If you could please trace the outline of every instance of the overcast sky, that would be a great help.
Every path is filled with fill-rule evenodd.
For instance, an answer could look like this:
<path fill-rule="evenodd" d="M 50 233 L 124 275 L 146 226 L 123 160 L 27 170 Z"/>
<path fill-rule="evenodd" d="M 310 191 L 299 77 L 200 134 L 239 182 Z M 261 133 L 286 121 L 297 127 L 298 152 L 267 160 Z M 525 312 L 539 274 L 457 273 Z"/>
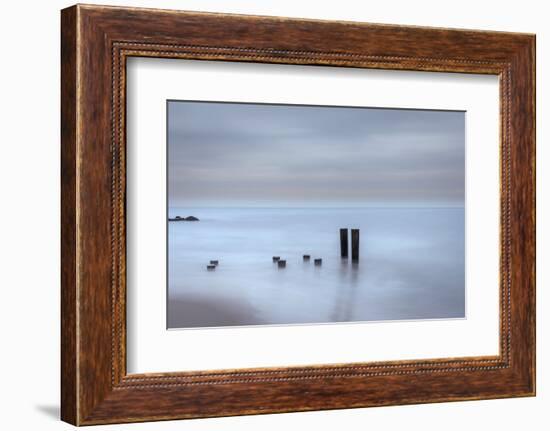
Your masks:
<path fill-rule="evenodd" d="M 465 154 L 465 112 L 250 104 L 210 103 L 170 101 L 168 105 L 168 182 L 170 207 L 201 206 L 385 206 L 401 205 L 410 206 L 464 206 Z"/>

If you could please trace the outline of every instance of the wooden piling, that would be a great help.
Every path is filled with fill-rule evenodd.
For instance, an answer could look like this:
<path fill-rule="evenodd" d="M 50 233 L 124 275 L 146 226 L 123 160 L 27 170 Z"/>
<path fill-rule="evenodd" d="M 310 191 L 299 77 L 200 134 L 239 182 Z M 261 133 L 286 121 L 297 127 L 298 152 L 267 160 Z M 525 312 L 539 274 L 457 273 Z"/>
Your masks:
<path fill-rule="evenodd" d="M 340 237 L 341 257 L 344 258 L 348 258 L 348 229 L 346 228 L 341 228 L 340 231 Z"/>
<path fill-rule="evenodd" d="M 360 230 L 358 229 L 351 229 L 351 243 L 352 261 L 357 262 L 359 261 L 359 254 L 360 234 Z"/>
<path fill-rule="evenodd" d="M 286 266 L 286 260 L 279 260 L 277 261 L 278 267 L 279 268 L 285 268 Z"/>

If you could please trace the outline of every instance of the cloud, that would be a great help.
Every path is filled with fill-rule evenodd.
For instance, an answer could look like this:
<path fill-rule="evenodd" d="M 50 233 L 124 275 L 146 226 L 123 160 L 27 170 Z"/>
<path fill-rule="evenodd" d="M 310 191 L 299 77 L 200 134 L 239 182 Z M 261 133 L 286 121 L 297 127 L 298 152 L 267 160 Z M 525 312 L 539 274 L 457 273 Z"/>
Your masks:
<path fill-rule="evenodd" d="M 343 203 L 357 205 L 415 203 L 433 205 L 464 205 L 465 123 L 464 111 L 442 111 L 301 106 L 171 101 L 168 108 L 169 184 L 169 206 L 187 206 L 203 203 L 291 204 L 300 205 L 318 204 L 337 205 Z"/>

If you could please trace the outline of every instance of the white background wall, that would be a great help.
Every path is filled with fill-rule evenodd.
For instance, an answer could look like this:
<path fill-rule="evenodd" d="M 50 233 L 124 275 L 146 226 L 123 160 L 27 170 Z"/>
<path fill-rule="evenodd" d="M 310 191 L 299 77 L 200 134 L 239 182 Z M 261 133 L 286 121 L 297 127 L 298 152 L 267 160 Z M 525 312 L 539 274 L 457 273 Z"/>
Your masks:
<path fill-rule="evenodd" d="M 3 2 L 0 17 L 2 56 L 0 68 L 0 188 L 2 200 L 0 228 L 0 322 L 2 345 L 0 349 L 0 427 L 7 430 L 29 429 L 50 430 L 71 428 L 57 419 L 59 407 L 59 209 L 59 10 L 72 4 L 64 0 Z M 550 153 L 546 144 L 550 130 L 547 120 L 550 116 L 549 67 L 550 38 L 549 13 L 545 8 L 546 2 L 533 0 L 513 1 L 390 1 L 376 2 L 341 0 L 337 1 L 273 0 L 256 1 L 220 0 L 143 1 L 137 0 L 111 2 L 105 0 L 100 3 L 151 7 L 388 23 L 527 32 L 537 33 L 538 242 L 538 397 L 532 398 L 272 415 L 99 427 L 95 429 L 177 430 L 340 429 L 469 430 L 484 427 L 501 430 L 531 429 L 546 430 L 550 422 L 549 323 L 550 300 L 546 291 L 549 274 L 543 266 L 550 258 L 549 230 L 544 220 L 550 217 L 549 175 Z"/>

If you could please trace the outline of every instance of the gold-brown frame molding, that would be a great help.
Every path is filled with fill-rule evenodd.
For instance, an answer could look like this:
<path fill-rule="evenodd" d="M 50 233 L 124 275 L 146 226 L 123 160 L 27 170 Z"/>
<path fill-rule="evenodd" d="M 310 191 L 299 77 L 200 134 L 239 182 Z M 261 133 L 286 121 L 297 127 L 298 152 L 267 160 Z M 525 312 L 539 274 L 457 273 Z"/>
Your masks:
<path fill-rule="evenodd" d="M 77 5 L 62 11 L 62 401 L 61 419 L 77 425 L 373 406 L 535 395 L 535 35 L 444 29 L 143 9 Z M 125 260 L 126 138 L 126 58 L 134 56 L 365 68 L 492 74 L 500 77 L 501 176 L 500 349 L 499 356 L 319 365 L 311 366 L 127 375 L 126 368 L 126 264 Z"/>

